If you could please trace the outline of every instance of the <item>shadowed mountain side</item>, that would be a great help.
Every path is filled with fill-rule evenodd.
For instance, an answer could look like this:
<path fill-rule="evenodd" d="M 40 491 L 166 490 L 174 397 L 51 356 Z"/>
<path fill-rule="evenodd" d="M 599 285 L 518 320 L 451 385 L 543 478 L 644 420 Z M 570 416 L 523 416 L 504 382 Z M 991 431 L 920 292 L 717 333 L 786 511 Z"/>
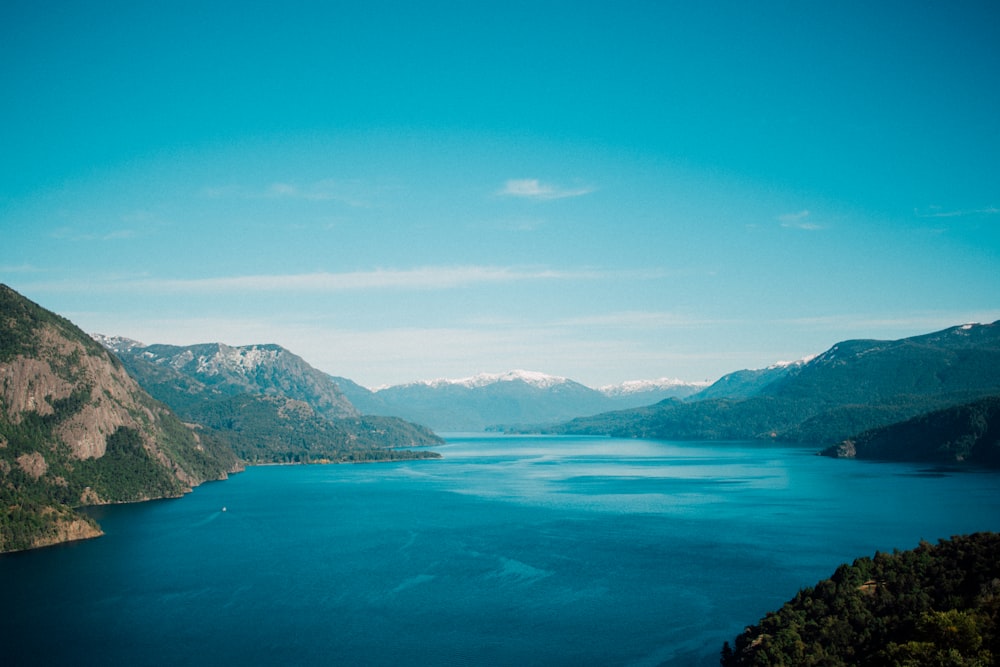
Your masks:
<path fill-rule="evenodd" d="M 867 431 L 823 451 L 824 455 L 836 457 L 881 460 L 911 460 L 944 463 L 968 461 L 992 467 L 1000 467 L 1000 396 L 993 396 L 976 402 L 948 408 L 916 417 L 905 422 Z"/>

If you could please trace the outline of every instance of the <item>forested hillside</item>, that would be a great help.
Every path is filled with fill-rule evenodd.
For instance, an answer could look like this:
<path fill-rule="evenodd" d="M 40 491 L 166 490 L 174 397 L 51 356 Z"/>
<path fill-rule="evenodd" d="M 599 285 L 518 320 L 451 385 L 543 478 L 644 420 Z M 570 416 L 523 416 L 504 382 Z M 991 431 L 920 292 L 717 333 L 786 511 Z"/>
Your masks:
<path fill-rule="evenodd" d="M 722 667 L 789 665 L 834 667 L 921 666 L 987 667 L 996 663 L 1000 650 L 1000 534 L 980 533 L 941 541 L 938 545 L 923 543 L 914 550 L 890 554 L 878 553 L 839 567 L 832 577 L 800 592 L 776 612 L 770 613 L 736 638 L 735 644 L 722 647 Z"/>
<path fill-rule="evenodd" d="M 867 431 L 824 450 L 823 454 L 831 457 L 882 460 L 897 460 L 902 459 L 942 463 L 951 463 L 968 461 L 991 467 L 1000 467 L 1000 396 L 993 396 L 973 403 L 947 408 L 916 417 L 905 422 Z"/>
<path fill-rule="evenodd" d="M 431 451 L 410 448 L 438 445 L 444 441 L 428 429 L 394 417 L 361 416 L 339 390 L 332 379 L 276 345 L 235 348 L 217 344 L 181 348 L 170 346 L 144 346 L 133 342 L 127 346 L 117 345 L 126 368 L 148 392 L 171 408 L 187 422 L 198 424 L 198 431 L 228 444 L 242 460 L 252 463 L 376 461 L 438 457 Z"/>
<path fill-rule="evenodd" d="M 672 439 L 775 439 L 826 445 L 840 442 L 864 431 L 904 421 L 922 414 L 1000 394 L 1000 324 L 965 325 L 926 335 L 894 341 L 845 341 L 807 362 L 769 376 L 767 383 L 742 383 L 739 397 L 685 401 L 664 401 L 654 406 L 575 419 L 551 431 L 565 433 Z"/>
<path fill-rule="evenodd" d="M 206 480 L 222 478 L 242 466 L 229 446 L 213 437 L 201 437 L 178 420 L 171 411 L 144 392 L 116 359 L 70 322 L 38 306 L 7 287 L 0 284 L 0 502 L 7 511 L 0 513 L 0 551 L 17 550 L 100 534 L 96 524 L 74 508 L 85 505 L 175 496 Z"/>

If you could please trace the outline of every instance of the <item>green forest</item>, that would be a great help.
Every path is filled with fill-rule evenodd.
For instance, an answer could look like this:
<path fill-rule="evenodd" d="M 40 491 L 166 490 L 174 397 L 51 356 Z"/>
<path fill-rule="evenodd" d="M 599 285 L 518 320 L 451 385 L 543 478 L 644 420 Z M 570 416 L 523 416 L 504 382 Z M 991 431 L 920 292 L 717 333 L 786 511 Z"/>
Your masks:
<path fill-rule="evenodd" d="M 236 396 L 217 397 L 179 406 L 178 411 L 185 419 L 198 423 L 200 432 L 226 442 L 240 459 L 250 464 L 275 463 L 306 463 L 365 462 L 440 457 L 436 453 L 421 449 L 405 449 L 416 445 L 425 446 L 444 442 L 427 429 L 394 417 L 368 416 L 330 420 L 316 415 L 308 405 L 282 397 L 241 394 Z"/>
<path fill-rule="evenodd" d="M 926 542 L 907 552 L 880 553 L 840 566 L 830 578 L 800 592 L 778 610 L 769 614 L 722 648 L 721 663 L 723 667 L 759 666 L 890 667 L 944 666 L 955 667 L 989 667 L 1000 654 L 1000 534 L 978 533 L 944 540 L 935 545 Z"/>

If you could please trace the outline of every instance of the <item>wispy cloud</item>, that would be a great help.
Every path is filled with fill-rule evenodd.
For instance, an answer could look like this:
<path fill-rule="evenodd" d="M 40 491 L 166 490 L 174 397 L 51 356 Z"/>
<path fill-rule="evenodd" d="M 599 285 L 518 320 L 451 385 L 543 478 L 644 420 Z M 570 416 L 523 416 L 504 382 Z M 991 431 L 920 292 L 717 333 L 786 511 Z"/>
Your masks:
<path fill-rule="evenodd" d="M 227 198 L 250 199 L 295 200 L 317 202 L 331 201 L 341 203 L 356 208 L 366 208 L 371 206 L 370 193 L 365 194 L 368 189 L 361 182 L 350 180 L 324 179 L 306 184 L 283 181 L 275 181 L 263 187 L 254 188 L 237 185 L 203 187 L 200 196 L 211 199 L 223 199 Z"/>
<path fill-rule="evenodd" d="M 812 231 L 823 229 L 822 226 L 810 220 L 812 213 L 808 210 L 803 210 L 798 212 L 779 215 L 777 219 L 780 223 L 782 227 Z"/>
<path fill-rule="evenodd" d="M 184 279 L 130 278 L 69 282 L 39 283 L 31 287 L 36 291 L 72 291 L 80 289 L 120 292 L 134 291 L 205 294 L 212 293 L 308 292 L 317 293 L 394 289 L 399 290 L 420 290 L 453 289 L 483 284 L 496 284 L 531 281 L 584 280 L 606 279 L 616 273 L 597 269 L 566 270 L 532 267 L 475 266 L 432 267 L 407 269 L 381 269 L 342 273 L 320 272 L 301 274 L 229 276 L 223 277 Z"/>
<path fill-rule="evenodd" d="M 26 274 L 39 273 L 45 270 L 26 263 L 23 263 L 19 265 L 0 265 L 0 273 L 15 274 Z"/>
<path fill-rule="evenodd" d="M 589 187 L 567 188 L 545 183 L 537 179 L 512 179 L 507 181 L 497 194 L 501 196 L 505 196 L 539 200 L 552 200 L 582 196 L 593 192 L 593 188 Z"/>
<path fill-rule="evenodd" d="M 927 210 L 914 209 L 915 216 L 919 218 L 949 218 L 973 216 L 995 215 L 1000 214 L 1000 209 L 994 206 L 990 206 L 978 209 L 960 209 L 946 210 L 939 206 L 930 206 Z"/>
<path fill-rule="evenodd" d="M 1000 319 L 1000 309 L 993 310 L 961 311 L 922 311 L 878 316 L 862 313 L 848 313 L 825 316 L 793 318 L 775 321 L 779 324 L 806 329 L 811 329 L 835 332 L 840 331 L 848 331 L 854 336 L 872 336 L 882 338 L 904 337 L 946 328 L 968 322 L 989 323 Z"/>
<path fill-rule="evenodd" d="M 719 326 L 733 321 L 714 318 L 699 317 L 675 312 L 651 311 L 622 311 L 591 315 L 567 319 L 559 322 L 560 326 L 581 327 L 601 327 L 634 329 L 663 329 L 687 327 Z"/>
<path fill-rule="evenodd" d="M 310 201 L 334 201 L 358 208 L 365 208 L 371 205 L 369 201 L 361 195 L 361 185 L 353 181 L 340 181 L 332 179 L 326 179 L 309 184 L 301 185 L 292 183 L 276 182 L 269 185 L 262 195 L 268 198 L 291 199 Z"/>
<path fill-rule="evenodd" d="M 101 233 L 97 232 L 82 232 L 75 228 L 71 227 L 61 227 L 52 231 L 49 236 L 54 239 L 68 241 L 110 241 L 130 239 L 134 238 L 138 236 L 138 232 L 133 229 L 119 229 Z"/>

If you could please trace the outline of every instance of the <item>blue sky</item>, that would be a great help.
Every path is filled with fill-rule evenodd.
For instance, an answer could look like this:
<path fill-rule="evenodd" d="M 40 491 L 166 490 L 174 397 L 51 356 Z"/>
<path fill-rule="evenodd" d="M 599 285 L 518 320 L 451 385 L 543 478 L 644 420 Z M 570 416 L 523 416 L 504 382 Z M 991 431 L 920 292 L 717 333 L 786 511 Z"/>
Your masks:
<path fill-rule="evenodd" d="M 643 378 L 714 379 L 727 372 L 807 356 L 847 338 L 899 338 L 967 322 L 1000 320 L 1000 10 L 991 2 L 813 2 L 197 3 L 173 2 L 30 3 L 15 1 L 0 6 L 0 280 L 91 332 L 128 336 L 149 343 L 280 343 L 319 368 L 369 386 L 523 368 L 571 377 L 592 386 Z"/>

